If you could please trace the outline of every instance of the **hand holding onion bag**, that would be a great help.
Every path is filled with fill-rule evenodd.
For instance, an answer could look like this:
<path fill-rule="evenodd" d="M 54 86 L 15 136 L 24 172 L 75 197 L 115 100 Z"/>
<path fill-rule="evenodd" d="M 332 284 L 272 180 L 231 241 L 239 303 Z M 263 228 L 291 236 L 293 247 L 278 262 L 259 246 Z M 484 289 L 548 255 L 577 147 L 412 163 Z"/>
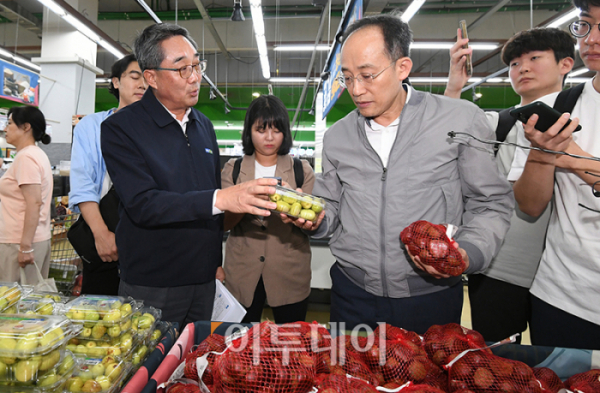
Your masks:
<path fill-rule="evenodd" d="M 426 221 L 420 220 L 411 224 L 401 232 L 400 238 L 414 257 L 418 256 L 421 262 L 425 264 L 433 267 L 440 272 L 446 274 L 453 276 L 459 276 L 465 271 L 466 265 L 454 243 L 446 234 L 446 227 L 430 223 Z"/>

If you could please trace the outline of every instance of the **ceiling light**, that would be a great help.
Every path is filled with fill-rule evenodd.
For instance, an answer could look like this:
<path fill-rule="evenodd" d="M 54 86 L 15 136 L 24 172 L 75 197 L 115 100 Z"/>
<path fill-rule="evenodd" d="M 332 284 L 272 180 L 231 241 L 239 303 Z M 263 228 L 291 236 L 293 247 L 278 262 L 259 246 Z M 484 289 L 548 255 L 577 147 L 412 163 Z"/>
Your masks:
<path fill-rule="evenodd" d="M 100 45 L 119 59 L 125 56 L 124 52 L 105 39 L 100 37 L 100 35 L 93 30 L 95 29 L 101 31 L 98 27 L 92 24 L 90 28 L 91 22 L 87 21 L 84 16 L 85 21 L 81 20 L 58 4 L 53 0 L 37 0 L 42 4 L 49 9 L 64 19 L 68 23 L 89 39 L 93 41 L 98 45 Z"/>
<path fill-rule="evenodd" d="M 577 70 L 573 71 L 569 74 L 568 73 L 568 77 L 573 77 L 584 74 L 585 73 L 589 72 L 589 69 L 584 67 Z"/>
<path fill-rule="evenodd" d="M 545 27 L 548 27 L 555 28 L 560 26 L 573 19 L 579 16 L 580 12 L 580 10 L 576 8 L 575 9 L 568 13 L 562 17 L 552 22 Z"/>
<path fill-rule="evenodd" d="M 577 78 L 570 78 L 568 77 L 565 82 L 566 83 L 574 83 L 572 84 L 579 83 L 584 83 L 592 79 L 591 77 L 587 78 L 583 77 Z"/>
<path fill-rule="evenodd" d="M 244 21 L 245 19 L 244 15 L 242 11 L 241 0 L 237 1 L 238 0 L 234 0 L 234 9 L 232 15 L 230 19 L 233 21 Z"/>
<path fill-rule="evenodd" d="M 269 79 L 271 74 L 267 51 L 265 32 L 262 9 L 261 4 L 261 0 L 250 0 L 250 6 L 254 31 L 258 49 L 260 62 L 263 76 L 265 79 Z"/>
<path fill-rule="evenodd" d="M 100 84 L 109 83 L 110 79 L 108 78 L 96 78 L 95 81 L 96 84 Z"/>
<path fill-rule="evenodd" d="M 12 61 L 20 63 L 38 72 L 42 71 L 41 70 L 41 67 L 36 64 L 35 64 L 28 60 L 10 52 L 9 51 L 2 48 L 0 48 L 0 55 L 5 57 Z"/>
<path fill-rule="evenodd" d="M 311 51 L 311 52 L 315 49 L 315 45 L 279 45 L 274 48 L 275 51 L 296 51 L 294 52 Z M 323 45 L 317 45 L 316 48 L 317 51 L 329 51 L 331 46 L 322 44 Z"/>
<path fill-rule="evenodd" d="M 401 20 L 407 23 L 412 19 L 412 17 L 416 14 L 423 4 L 424 4 L 425 0 L 414 0 L 408 7 L 404 12 L 401 17 Z"/>
<path fill-rule="evenodd" d="M 136 0 L 139 5 L 145 10 L 156 23 L 162 23 L 161 19 L 156 15 L 150 7 L 146 4 L 144 0 Z"/>
<path fill-rule="evenodd" d="M 261 95 L 260 94 L 259 92 L 256 92 L 252 93 L 252 96 L 256 98 L 257 98 Z"/>

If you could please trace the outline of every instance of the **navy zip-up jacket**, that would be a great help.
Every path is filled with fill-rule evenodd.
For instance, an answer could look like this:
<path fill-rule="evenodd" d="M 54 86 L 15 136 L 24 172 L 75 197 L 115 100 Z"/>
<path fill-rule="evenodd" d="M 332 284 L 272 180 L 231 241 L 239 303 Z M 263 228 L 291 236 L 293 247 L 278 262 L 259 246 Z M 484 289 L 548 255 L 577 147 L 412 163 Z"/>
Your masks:
<path fill-rule="evenodd" d="M 219 151 L 213 126 L 207 117 L 194 108 L 190 112 L 186 136 L 179 124 L 158 101 L 150 87 L 141 100 L 122 109 L 105 120 L 101 126 L 101 144 L 108 171 L 121 202 L 119 207 L 120 221 L 115 233 L 120 265 L 121 279 L 128 284 L 158 287 L 171 287 L 206 283 L 215 279 L 216 269 L 222 264 L 222 246 L 223 232 L 222 215 L 212 215 L 213 193 L 221 184 Z"/>

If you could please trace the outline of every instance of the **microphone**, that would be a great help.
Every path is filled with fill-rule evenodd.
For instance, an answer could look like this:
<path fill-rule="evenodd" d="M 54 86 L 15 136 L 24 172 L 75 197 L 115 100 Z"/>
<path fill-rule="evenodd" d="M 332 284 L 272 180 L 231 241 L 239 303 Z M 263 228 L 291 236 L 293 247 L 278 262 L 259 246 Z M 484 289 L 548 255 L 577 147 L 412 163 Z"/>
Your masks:
<path fill-rule="evenodd" d="M 572 154 L 562 151 L 557 151 L 551 150 L 530 146 L 525 146 L 510 142 L 502 142 L 494 140 L 489 140 L 481 139 L 469 133 L 461 132 L 450 131 L 447 135 L 453 139 L 460 135 L 464 135 L 477 141 L 484 144 L 513 146 L 524 149 L 530 150 L 534 150 L 552 154 L 564 155 L 579 159 L 583 159 L 600 162 L 600 158 L 596 157 L 590 157 Z"/>

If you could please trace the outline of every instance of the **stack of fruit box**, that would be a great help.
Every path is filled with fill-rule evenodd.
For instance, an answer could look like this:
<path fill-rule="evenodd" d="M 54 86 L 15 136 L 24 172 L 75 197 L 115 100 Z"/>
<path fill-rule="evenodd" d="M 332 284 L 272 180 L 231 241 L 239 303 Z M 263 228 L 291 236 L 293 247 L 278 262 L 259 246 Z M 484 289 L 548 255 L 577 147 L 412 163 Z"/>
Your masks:
<path fill-rule="evenodd" d="M 0 318 L 0 391 L 5 392 L 47 393 L 61 392 L 67 381 L 73 374 L 77 367 L 77 360 L 71 352 L 66 349 L 67 342 L 81 332 L 81 326 L 72 323 L 64 317 L 15 314 L 2 314 Z"/>
<path fill-rule="evenodd" d="M 69 302 L 70 298 L 62 295 L 62 294 L 53 292 L 33 291 L 19 300 L 17 307 L 17 312 L 20 314 L 53 315 L 61 309 L 63 305 Z"/>

